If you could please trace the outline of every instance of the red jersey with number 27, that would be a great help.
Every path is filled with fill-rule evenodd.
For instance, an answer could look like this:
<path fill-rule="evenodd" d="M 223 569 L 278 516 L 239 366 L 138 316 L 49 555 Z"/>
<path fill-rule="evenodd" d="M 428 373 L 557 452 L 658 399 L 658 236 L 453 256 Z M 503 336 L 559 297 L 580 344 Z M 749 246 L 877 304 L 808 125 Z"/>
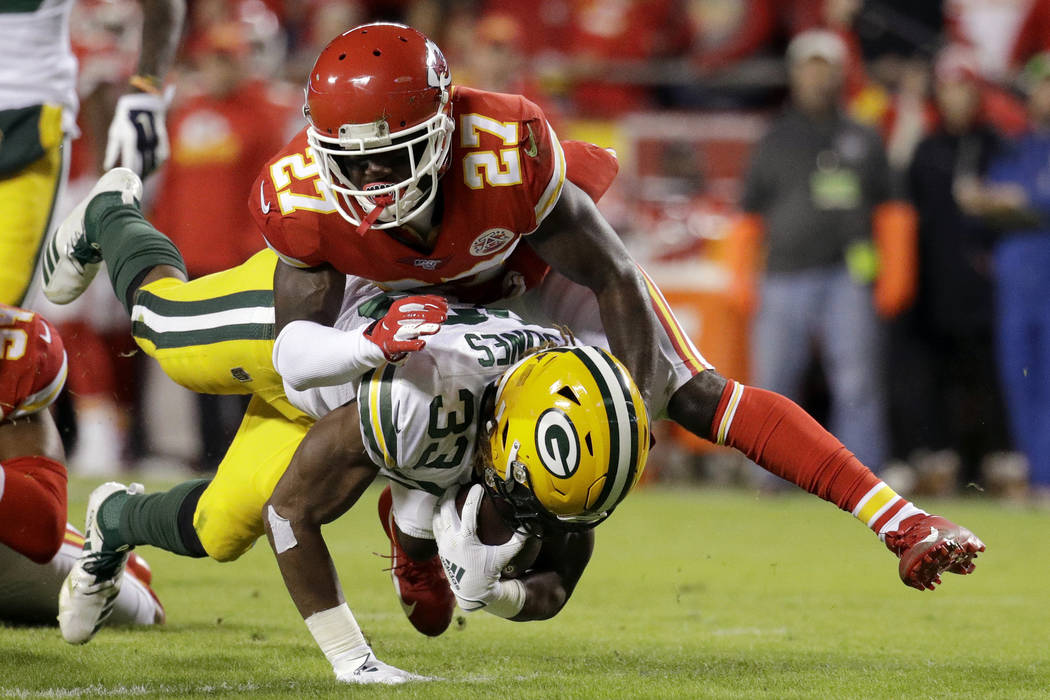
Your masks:
<path fill-rule="evenodd" d="M 0 304 L 0 421 L 22 417 L 42 410 L 52 403 L 63 388 L 67 373 L 66 355 L 62 341 L 56 329 L 40 315 L 17 307 Z"/>
<path fill-rule="evenodd" d="M 478 284 L 498 276 L 523 237 L 536 229 L 558 201 L 567 174 L 566 152 L 537 106 L 521 96 L 496 93 L 455 86 L 452 92 L 452 115 L 455 121 L 449 168 L 440 181 L 441 214 L 432 250 L 413 247 L 394 238 L 388 230 L 369 229 L 363 236 L 337 212 L 330 193 L 322 184 L 303 130 L 263 171 L 255 186 L 250 207 L 269 246 L 287 263 L 305 268 L 328 263 L 341 272 L 375 281 L 385 288 L 398 290 L 453 283 L 456 288 Z M 579 185 L 596 199 L 611 183 L 617 168 L 614 156 L 589 144 L 566 142 L 566 147 L 588 165 L 590 183 Z"/>

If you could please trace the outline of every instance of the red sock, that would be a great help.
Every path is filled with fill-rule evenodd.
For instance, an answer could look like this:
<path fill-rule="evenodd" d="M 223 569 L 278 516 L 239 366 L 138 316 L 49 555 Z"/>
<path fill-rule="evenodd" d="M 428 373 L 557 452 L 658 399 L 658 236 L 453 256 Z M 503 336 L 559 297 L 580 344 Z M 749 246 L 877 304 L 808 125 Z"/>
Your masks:
<path fill-rule="evenodd" d="M 729 380 L 723 392 L 712 425 L 712 441 L 738 449 L 755 462 L 772 473 L 783 478 L 853 514 L 878 534 L 883 535 L 899 522 L 901 518 L 919 511 L 895 493 L 867 468 L 838 440 L 795 403 L 779 394 L 751 387 Z"/>
<path fill-rule="evenodd" d="M 67 495 L 66 490 L 67 475 L 63 465 L 42 455 L 5 460 L 0 466 L 0 542 L 40 564 L 50 561 L 59 550 L 66 532 Z"/>

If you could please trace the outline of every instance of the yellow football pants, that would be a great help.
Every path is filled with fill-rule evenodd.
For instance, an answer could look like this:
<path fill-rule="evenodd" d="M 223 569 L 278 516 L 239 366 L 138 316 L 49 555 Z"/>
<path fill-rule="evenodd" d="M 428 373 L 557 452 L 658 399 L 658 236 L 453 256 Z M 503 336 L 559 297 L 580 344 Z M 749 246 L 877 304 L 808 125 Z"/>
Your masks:
<path fill-rule="evenodd" d="M 50 225 L 55 204 L 65 180 L 68 169 L 67 149 L 63 148 L 63 137 L 61 129 L 61 107 L 46 104 L 41 113 L 39 127 L 41 144 L 45 154 L 12 176 L 0 178 L 0 286 L 0 303 L 18 305 L 22 303 L 29 286 L 39 253 Z"/>
<path fill-rule="evenodd" d="M 166 374 L 179 384 L 198 393 L 254 394 L 241 424 L 212 481 L 201 496 L 194 514 L 194 528 L 207 553 L 216 560 L 229 561 L 242 555 L 263 532 L 262 509 L 314 419 L 292 406 L 284 395 L 282 380 L 272 366 L 274 335 L 273 275 L 278 257 L 265 249 L 238 267 L 187 282 L 172 278 L 156 280 L 138 290 L 132 312 L 132 333 L 141 349 L 159 362 Z"/>

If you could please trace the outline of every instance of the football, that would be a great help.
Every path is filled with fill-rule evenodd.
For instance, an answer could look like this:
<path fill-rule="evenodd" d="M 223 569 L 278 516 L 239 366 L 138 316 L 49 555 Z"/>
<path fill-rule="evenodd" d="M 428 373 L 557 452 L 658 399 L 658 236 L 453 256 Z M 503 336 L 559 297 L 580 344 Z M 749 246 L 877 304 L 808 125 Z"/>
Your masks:
<path fill-rule="evenodd" d="M 477 533 L 481 542 L 487 545 L 498 545 L 507 542 L 513 534 L 513 530 L 501 515 L 495 500 L 486 492 L 479 507 Z M 521 550 L 503 569 L 502 578 L 516 578 L 528 570 L 534 563 L 541 549 L 542 541 L 537 537 L 530 536 Z M 463 505 L 472 485 L 466 484 L 461 487 L 456 497 L 457 512 L 462 516 Z"/>

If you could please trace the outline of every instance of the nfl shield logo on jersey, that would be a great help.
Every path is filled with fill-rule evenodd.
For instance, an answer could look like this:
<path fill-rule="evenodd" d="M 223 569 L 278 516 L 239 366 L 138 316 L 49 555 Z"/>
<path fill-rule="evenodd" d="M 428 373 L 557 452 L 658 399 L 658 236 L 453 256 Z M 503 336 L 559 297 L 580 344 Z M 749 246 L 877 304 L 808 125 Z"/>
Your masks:
<path fill-rule="evenodd" d="M 477 257 L 484 257 L 500 250 L 515 238 L 515 234 L 510 230 L 503 228 L 493 228 L 485 231 L 476 238 L 472 243 L 470 247 L 470 255 Z"/>

